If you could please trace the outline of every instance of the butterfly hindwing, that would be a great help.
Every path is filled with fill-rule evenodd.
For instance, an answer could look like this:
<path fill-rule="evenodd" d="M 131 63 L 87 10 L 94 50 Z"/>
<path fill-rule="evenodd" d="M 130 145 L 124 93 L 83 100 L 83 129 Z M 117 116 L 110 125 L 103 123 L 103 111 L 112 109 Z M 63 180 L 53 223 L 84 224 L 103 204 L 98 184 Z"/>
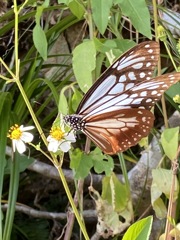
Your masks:
<path fill-rule="evenodd" d="M 124 151 L 130 147 L 138 143 L 140 139 L 148 135 L 153 125 L 154 120 L 154 116 L 150 111 L 143 109 L 123 109 L 123 110 L 111 112 L 107 114 L 102 114 L 94 116 L 89 117 L 83 130 L 82 131 L 98 146 L 102 149 L 102 151 L 108 154 L 113 154 L 117 152 Z"/>

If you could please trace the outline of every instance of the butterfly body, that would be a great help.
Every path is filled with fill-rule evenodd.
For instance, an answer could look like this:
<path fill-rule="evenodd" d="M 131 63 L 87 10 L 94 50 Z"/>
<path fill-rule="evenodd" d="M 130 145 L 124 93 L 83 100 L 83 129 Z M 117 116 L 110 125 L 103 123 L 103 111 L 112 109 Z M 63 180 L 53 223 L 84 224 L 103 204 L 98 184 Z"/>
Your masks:
<path fill-rule="evenodd" d="M 130 147 L 138 143 L 141 138 L 147 136 L 153 126 L 154 119 L 154 115 L 149 111 L 160 98 L 163 93 L 173 84 L 177 82 L 180 78 L 180 73 L 166 74 L 155 78 L 151 78 L 154 69 L 157 63 L 159 55 L 159 45 L 154 41 L 142 43 L 131 49 L 114 62 L 100 77 L 89 90 L 85 95 L 80 104 L 76 112 L 77 114 L 65 116 L 64 119 L 74 130 L 80 130 L 86 135 L 107 154 L 113 154 L 127 150 Z"/>
<path fill-rule="evenodd" d="M 82 130 L 84 128 L 85 124 L 85 122 L 81 116 L 74 114 L 72 115 L 66 115 L 64 118 L 65 122 L 69 123 L 69 124 L 75 131 Z"/>

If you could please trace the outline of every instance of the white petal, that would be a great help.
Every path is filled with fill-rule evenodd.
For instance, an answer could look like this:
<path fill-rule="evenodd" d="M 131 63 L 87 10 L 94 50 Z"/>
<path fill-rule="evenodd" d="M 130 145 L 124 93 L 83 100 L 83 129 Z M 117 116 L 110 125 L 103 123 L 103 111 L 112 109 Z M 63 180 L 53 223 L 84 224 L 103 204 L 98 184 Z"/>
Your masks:
<path fill-rule="evenodd" d="M 65 135 L 65 139 L 71 142 L 76 142 L 76 139 L 74 134 L 73 133 L 69 133 L 66 137 Z"/>
<path fill-rule="evenodd" d="M 16 145 L 17 151 L 21 154 L 26 151 L 26 146 L 22 140 L 20 139 L 18 140 L 16 140 Z"/>
<path fill-rule="evenodd" d="M 18 141 L 14 139 L 13 141 L 12 139 L 12 144 L 13 152 L 17 151 L 16 150 L 16 141 Z"/>
<path fill-rule="evenodd" d="M 59 143 L 58 141 L 52 141 L 50 142 L 49 142 L 48 146 L 48 150 L 55 153 L 56 152 L 58 151 Z"/>
<path fill-rule="evenodd" d="M 53 136 L 49 135 L 47 138 L 47 141 L 50 142 L 54 140 L 55 139 L 51 137 Z"/>
<path fill-rule="evenodd" d="M 31 130 L 35 128 L 36 127 L 32 126 L 23 127 L 23 125 L 21 125 L 20 128 L 20 130 L 24 132 L 25 131 Z"/>
<path fill-rule="evenodd" d="M 71 146 L 70 142 L 66 141 L 65 141 L 61 143 L 59 147 L 60 147 L 60 149 L 64 152 L 68 152 L 70 150 Z"/>
<path fill-rule="evenodd" d="M 25 142 L 31 142 L 32 141 L 34 137 L 31 133 L 27 132 L 23 132 L 21 137 L 21 141 L 22 140 Z"/>

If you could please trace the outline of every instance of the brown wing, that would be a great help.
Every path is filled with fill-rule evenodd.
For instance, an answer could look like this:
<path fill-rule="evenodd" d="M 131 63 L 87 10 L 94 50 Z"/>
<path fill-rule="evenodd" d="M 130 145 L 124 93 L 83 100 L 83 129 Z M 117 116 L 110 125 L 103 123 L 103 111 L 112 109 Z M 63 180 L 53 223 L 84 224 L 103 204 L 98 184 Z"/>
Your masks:
<path fill-rule="evenodd" d="M 140 139 L 148 135 L 153 125 L 154 119 L 154 115 L 150 111 L 143 109 L 137 109 L 126 109 L 115 111 L 109 113 L 93 116 L 88 118 L 84 128 L 82 131 L 99 147 L 100 147 L 103 152 L 107 154 L 113 154 L 127 150 L 130 147 L 138 143 Z"/>

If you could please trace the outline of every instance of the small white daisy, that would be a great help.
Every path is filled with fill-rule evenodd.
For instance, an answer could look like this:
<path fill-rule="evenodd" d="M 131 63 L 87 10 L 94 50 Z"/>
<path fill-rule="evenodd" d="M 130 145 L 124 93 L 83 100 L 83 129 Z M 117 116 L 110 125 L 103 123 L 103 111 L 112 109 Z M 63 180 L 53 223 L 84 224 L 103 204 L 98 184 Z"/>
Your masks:
<path fill-rule="evenodd" d="M 25 143 L 28 143 L 32 141 L 34 137 L 31 133 L 30 133 L 26 131 L 31 130 L 35 128 L 32 126 L 27 127 L 23 127 L 23 125 L 20 126 L 16 124 L 10 128 L 8 136 L 12 141 L 13 152 L 14 151 L 15 153 L 16 149 L 21 154 L 26 151 L 26 147 Z"/>
<path fill-rule="evenodd" d="M 67 152 L 69 151 L 71 147 L 71 143 L 76 141 L 76 139 L 74 134 L 71 130 L 71 132 L 65 133 L 63 129 L 61 127 L 57 126 L 53 126 L 50 131 L 50 135 L 47 137 L 47 141 L 49 142 L 48 146 L 48 150 L 55 153 L 59 150 L 64 151 L 62 152 Z"/>

